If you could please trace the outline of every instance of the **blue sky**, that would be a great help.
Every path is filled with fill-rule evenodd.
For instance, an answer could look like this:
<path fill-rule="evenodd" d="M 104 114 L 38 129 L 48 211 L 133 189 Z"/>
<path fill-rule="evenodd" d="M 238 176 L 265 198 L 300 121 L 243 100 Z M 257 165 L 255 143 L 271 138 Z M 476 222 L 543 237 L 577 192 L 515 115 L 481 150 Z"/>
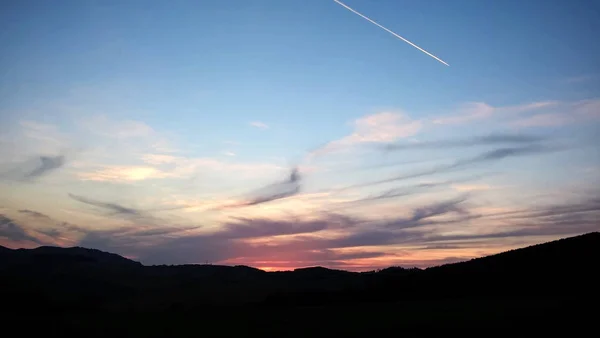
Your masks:
<path fill-rule="evenodd" d="M 174 263 L 204 261 L 207 255 L 222 263 L 242 263 L 268 268 L 286 268 L 317 264 L 357 269 L 389 264 L 427 265 L 485 254 L 538 240 L 593 230 L 598 210 L 586 211 L 579 227 L 558 226 L 568 215 L 552 215 L 554 221 L 536 219 L 538 231 L 523 235 L 522 224 L 513 219 L 491 220 L 472 217 L 445 227 L 434 217 L 463 215 L 522 208 L 529 213 L 561 203 L 588 203 L 600 173 L 597 131 L 600 118 L 600 48 L 600 7 L 596 1 L 383 1 L 347 0 L 346 4 L 451 64 L 447 67 L 332 1 L 228 1 L 22 1 L 3 4 L 0 13 L 0 133 L 0 209 L 5 218 L 0 244 L 14 247 L 38 245 L 88 245 L 134 257 L 148 263 L 173 242 L 200 243 L 208 239 L 221 243 L 208 252 L 164 253 Z M 359 236 L 375 229 L 386 229 L 397 242 L 307 249 L 321 237 Z M 282 229 L 258 236 L 230 238 L 232 229 L 273 227 L 279 221 Z M 439 205 L 440 199 L 458 204 L 434 216 L 416 217 L 425 206 Z M 437 241 L 458 246 L 454 252 L 425 251 L 418 248 Z M 289 258 L 280 262 L 265 252 L 267 243 L 280 245 Z M 333 226 L 332 214 L 360 220 L 342 230 Z M 410 229 L 381 227 L 391 219 L 414 219 Z M 411 195 L 363 200 L 398 188 L 411 189 Z M 134 229 L 164 229 L 164 234 L 139 237 Z M 298 166 L 301 180 L 288 178 L 292 166 Z M 327 225 L 317 231 L 310 226 L 314 218 Z M 375 184 L 366 184 L 406 175 L 414 177 Z M 402 149 L 386 152 L 386 145 L 404 145 Z M 450 237 L 458 234 L 472 235 L 468 241 Z M 233 248 L 240 249 L 236 256 L 221 255 Z M 19 209 L 46 215 L 45 221 Z M 281 232 L 287 226 L 308 230 Z M 575 197 L 555 197 L 567 191 Z"/>

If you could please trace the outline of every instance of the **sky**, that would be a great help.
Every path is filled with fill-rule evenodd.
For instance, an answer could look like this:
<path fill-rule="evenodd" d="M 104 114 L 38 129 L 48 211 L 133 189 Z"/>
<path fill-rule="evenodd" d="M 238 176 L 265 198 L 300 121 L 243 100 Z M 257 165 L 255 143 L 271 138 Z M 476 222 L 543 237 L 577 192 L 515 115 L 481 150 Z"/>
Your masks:
<path fill-rule="evenodd" d="M 203 263 L 252 266 L 271 271 L 313 266 L 359 271 L 393 266 L 426 267 L 474 258 L 555 239 L 600 230 L 600 48 L 600 3 L 593 0 L 486 1 L 346 0 L 345 4 L 450 64 L 445 65 L 331 0 L 123 1 L 66 0 L 55 2 L 26 0 L 0 3 L 0 245 L 12 248 L 31 248 L 43 245 L 88 247 L 112 252 L 149 264 Z"/>

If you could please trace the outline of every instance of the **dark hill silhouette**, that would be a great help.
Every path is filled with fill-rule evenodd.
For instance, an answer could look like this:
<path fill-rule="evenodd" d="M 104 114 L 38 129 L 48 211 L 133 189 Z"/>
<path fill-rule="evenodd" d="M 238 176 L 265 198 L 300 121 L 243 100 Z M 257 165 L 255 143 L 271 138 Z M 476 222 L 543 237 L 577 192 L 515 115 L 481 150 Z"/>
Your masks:
<path fill-rule="evenodd" d="M 423 269 L 396 267 L 361 273 L 315 267 L 297 269 L 293 271 L 267 272 L 247 266 L 194 265 L 146 266 L 118 255 L 91 249 L 46 247 L 14 250 L 0 247 L 0 287 L 3 305 L 0 310 L 27 319 L 36 316 L 40 321 L 53 319 L 46 327 L 56 327 L 61 320 L 66 326 L 75 325 L 71 318 L 76 315 L 81 329 L 102 336 L 110 334 L 98 329 L 114 322 L 116 334 L 129 326 L 131 334 L 170 335 L 174 327 L 188 327 L 193 324 L 167 324 L 159 331 L 156 324 L 179 320 L 181 312 L 197 311 L 202 314 L 203 325 L 217 327 L 234 335 L 248 334 L 245 328 L 252 327 L 259 332 L 274 329 L 278 336 L 292 335 L 305 336 L 321 327 L 329 327 L 329 334 L 368 334 L 379 328 L 397 328 L 401 320 L 401 328 L 460 327 L 527 325 L 531 327 L 550 327 L 548 323 L 580 323 L 593 313 L 584 309 L 597 307 L 598 297 L 600 250 L 600 233 L 590 233 L 458 263 Z M 135 322 L 135 314 L 140 314 L 144 320 Z M 295 330 L 285 329 L 295 320 Z M 221 325 L 223 318 L 230 321 Z"/>
<path fill-rule="evenodd" d="M 43 246 L 32 249 L 21 249 L 13 250 L 6 248 L 0 246 L 0 257 L 2 257 L 2 263 L 14 265 L 27 264 L 64 264 L 79 263 L 98 264 L 114 266 L 132 267 L 141 266 L 141 263 L 130 260 L 116 254 L 105 252 L 95 249 L 90 249 L 79 247 L 64 248 L 48 246 Z"/>
<path fill-rule="evenodd" d="M 408 269 L 396 267 L 365 273 L 359 273 L 316 267 L 302 268 L 292 271 L 268 272 L 245 266 L 194 265 L 146 266 L 115 254 L 77 247 L 69 248 L 47 247 L 15 250 L 0 248 L 0 274 L 2 290 L 11 290 L 12 306 L 22 306 L 23 296 L 42 308 L 65 309 L 80 308 L 93 309 L 196 309 L 204 306 L 261 304 L 269 306 L 320 305 L 365 302 L 393 302 L 403 300 L 524 296 L 592 292 L 595 285 L 600 285 L 596 266 L 600 261 L 600 233 L 588 234 L 564 239 L 463 262 L 424 269 Z"/>

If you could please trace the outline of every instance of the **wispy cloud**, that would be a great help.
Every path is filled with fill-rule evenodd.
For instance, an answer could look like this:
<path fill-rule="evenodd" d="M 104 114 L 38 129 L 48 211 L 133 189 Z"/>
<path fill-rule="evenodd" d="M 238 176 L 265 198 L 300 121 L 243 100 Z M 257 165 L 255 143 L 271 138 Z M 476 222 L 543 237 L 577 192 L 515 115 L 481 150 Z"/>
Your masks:
<path fill-rule="evenodd" d="M 468 166 L 481 163 L 492 162 L 511 157 L 535 155 L 540 154 L 547 153 L 559 150 L 559 148 L 538 144 L 526 145 L 528 146 L 500 148 L 484 152 L 476 156 L 457 160 L 450 164 L 442 165 L 429 169 L 412 173 L 395 176 L 390 178 L 352 185 L 350 188 L 363 187 L 372 185 L 385 183 L 422 177 L 464 168 Z"/>
<path fill-rule="evenodd" d="M 463 106 L 459 108 L 457 113 L 449 116 L 434 118 L 431 123 L 438 124 L 447 124 L 451 125 L 456 124 L 462 124 L 479 120 L 487 119 L 497 115 L 504 116 L 528 112 L 551 107 L 558 105 L 559 102 L 555 101 L 541 101 L 511 106 L 495 107 L 483 102 L 470 102 L 463 104 Z"/>
<path fill-rule="evenodd" d="M 201 171 L 208 171 L 216 173 L 231 175 L 229 174 L 248 176 L 270 176 L 284 170 L 281 166 L 269 163 L 264 163 L 227 161 L 205 157 L 185 157 L 150 153 L 142 155 L 141 160 L 156 170 L 155 176 L 178 178 L 190 177 Z M 162 169 L 155 169 L 156 166 Z"/>
<path fill-rule="evenodd" d="M 494 112 L 494 107 L 482 102 L 472 102 L 464 104 L 461 108 L 459 113 L 455 115 L 444 117 L 435 118 L 432 122 L 435 124 L 458 124 L 486 118 L 490 117 Z"/>
<path fill-rule="evenodd" d="M 117 182 L 123 182 L 138 181 L 152 179 L 158 179 L 172 177 L 172 175 L 155 168 L 146 166 L 110 166 L 99 169 L 90 171 L 78 172 L 77 175 L 81 180 Z"/>
<path fill-rule="evenodd" d="M 545 138 L 533 135 L 517 134 L 497 133 L 488 135 L 471 137 L 471 138 L 445 140 L 414 143 L 397 144 L 399 143 L 385 145 L 384 150 L 399 150 L 412 149 L 435 148 L 465 147 L 472 146 L 507 144 L 527 144 L 538 143 L 545 140 Z"/>
<path fill-rule="evenodd" d="M 412 136 L 418 133 L 421 128 L 421 122 L 413 120 L 401 113 L 385 112 L 366 116 L 358 119 L 353 122 L 354 131 L 349 135 L 337 140 L 331 142 L 311 152 L 312 157 L 318 155 L 365 143 L 386 143 L 394 141 L 398 139 Z"/>
<path fill-rule="evenodd" d="M 561 236 L 598 230 L 597 218 L 600 214 L 600 199 L 593 197 L 579 201 L 567 201 L 554 205 L 544 205 L 520 210 L 479 214 L 471 211 L 470 195 L 464 195 L 444 200 L 423 203 L 411 209 L 408 215 L 368 220 L 332 214 L 319 214 L 311 218 L 290 216 L 280 219 L 239 217 L 225 222 L 215 231 L 191 234 L 197 227 L 177 227 L 166 225 L 159 227 L 126 227 L 103 231 L 79 228 L 77 232 L 84 235 L 79 241 L 79 245 L 122 253 L 135 254 L 145 264 L 218 262 L 232 264 L 241 262 L 256 266 L 271 266 L 287 268 L 320 264 L 331 267 L 340 266 L 354 266 L 360 269 L 370 269 L 377 265 L 408 264 L 423 266 L 436 265 L 441 261 L 455 259 L 444 252 L 451 250 L 462 250 L 462 258 L 472 256 L 466 248 L 474 249 L 474 240 L 485 246 L 488 241 L 506 238 L 535 238 L 541 236 Z M 0 236 L 17 240 L 42 242 L 24 227 L 4 216 L 0 216 Z M 113 204 L 83 199 L 107 210 L 131 213 L 136 211 Z M 423 256 L 401 248 L 414 246 L 438 249 Z M 64 232 L 57 228 L 46 231 L 53 236 L 65 236 Z M 503 227 L 493 226 L 500 220 Z"/>
<path fill-rule="evenodd" d="M 590 99 L 567 103 L 560 104 L 561 112 L 547 113 L 537 114 L 519 118 L 511 121 L 510 125 L 517 127 L 541 127 L 562 126 L 570 124 L 591 122 L 600 120 L 600 99 Z"/>
<path fill-rule="evenodd" d="M 453 184 L 452 187 L 454 189 L 461 192 L 480 191 L 484 191 L 492 189 L 493 188 L 489 185 L 485 184 Z"/>
<path fill-rule="evenodd" d="M 44 245 L 45 243 L 36 237 L 32 236 L 26 231 L 24 227 L 19 224 L 14 220 L 4 215 L 0 215 L 0 237 L 3 237 L 11 241 L 21 242 L 24 241 L 29 241 L 40 245 Z"/>
<path fill-rule="evenodd" d="M 18 210 L 18 212 L 32 217 L 44 219 L 50 219 L 50 217 L 45 214 L 35 211 L 27 209 L 20 209 L 22 210 Z"/>
<path fill-rule="evenodd" d="M 81 196 L 69 193 L 68 196 L 74 200 L 86 204 L 110 211 L 114 215 L 140 216 L 141 212 L 137 209 L 125 207 L 115 203 L 102 202 L 94 200 Z"/>
<path fill-rule="evenodd" d="M 462 185 L 459 183 L 471 181 L 482 177 L 480 176 L 436 182 L 420 183 L 415 185 L 393 188 L 377 194 L 370 195 L 364 198 L 343 202 L 341 202 L 341 205 L 350 205 L 354 204 L 393 198 L 400 197 L 411 196 L 425 191 L 431 189 L 447 186 L 458 187 L 456 186 L 465 187 L 470 185 Z M 458 189 L 455 189 L 459 191 L 470 191 L 467 189 L 462 190 Z"/>
<path fill-rule="evenodd" d="M 251 123 L 249 124 L 253 127 L 261 129 L 269 129 L 269 126 L 266 124 L 262 122 L 258 121 L 249 122 Z"/>
<path fill-rule="evenodd" d="M 579 123 L 600 117 L 600 99 L 594 98 L 576 101 L 541 101 L 509 106 L 499 106 L 495 107 L 483 102 L 470 102 L 465 104 L 459 108 L 457 113 L 446 116 L 438 117 L 431 119 L 431 123 L 439 125 L 449 125 L 464 124 L 473 122 L 493 119 L 497 122 L 504 123 L 514 126 L 528 127 L 535 126 L 556 126 L 571 123 Z"/>
<path fill-rule="evenodd" d="M 292 168 L 288 179 L 267 186 L 254 192 L 250 198 L 243 201 L 234 203 L 229 205 L 225 205 L 219 208 L 227 208 L 251 206 L 285 198 L 298 194 L 300 191 L 300 176 L 298 168 Z"/>
<path fill-rule="evenodd" d="M 512 122 L 512 125 L 518 127 L 536 127 L 557 126 L 564 125 L 573 122 L 573 118 L 567 114 L 553 113 L 548 114 L 540 114 L 525 118 Z"/>
<path fill-rule="evenodd" d="M 25 175 L 25 178 L 32 178 L 37 177 L 59 168 L 64 165 L 65 160 L 64 156 L 56 156 L 52 157 L 44 156 L 39 157 L 40 162 L 39 165 L 34 169 L 30 172 Z"/>
<path fill-rule="evenodd" d="M 61 155 L 56 156 L 39 156 L 17 164 L 0 174 L 0 178 L 19 181 L 32 181 L 40 177 L 48 174 L 64 166 L 65 162 L 65 156 Z"/>
<path fill-rule="evenodd" d="M 106 116 L 102 115 L 97 115 L 87 119 L 82 119 L 80 123 L 87 130 L 99 135 L 107 137 L 120 139 L 141 138 L 146 138 L 152 136 L 156 136 L 156 131 L 150 126 L 144 122 L 132 120 L 116 120 L 110 119 Z"/>

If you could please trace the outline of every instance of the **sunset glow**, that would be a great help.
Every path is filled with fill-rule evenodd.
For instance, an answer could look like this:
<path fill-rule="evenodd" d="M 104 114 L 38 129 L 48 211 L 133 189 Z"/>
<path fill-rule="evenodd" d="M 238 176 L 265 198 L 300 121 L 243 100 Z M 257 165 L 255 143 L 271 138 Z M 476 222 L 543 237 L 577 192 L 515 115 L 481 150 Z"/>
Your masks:
<path fill-rule="evenodd" d="M 0 81 L 0 245 L 13 248 L 44 246 L 80 246 L 112 252 L 150 264 L 205 264 L 246 265 L 270 271 L 317 266 L 364 272 L 391 266 L 424 267 L 460 261 L 562 237 L 600 230 L 600 72 L 597 61 L 600 48 L 586 26 L 599 28 L 596 20 L 583 14 L 577 21 L 562 19 L 577 10 L 566 1 L 543 8 L 499 2 L 468 2 L 468 11 L 454 8 L 452 2 L 415 2 L 405 9 L 400 2 L 346 1 L 386 27 L 423 45 L 429 51 L 417 50 L 331 1 L 236 1 L 234 6 L 221 1 L 168 3 L 61 1 L 53 5 L 27 6 L 16 2 L 0 16 L 3 72 Z M 491 34 L 486 15 L 493 15 L 499 34 Z M 460 13 L 448 19 L 447 11 Z"/>

